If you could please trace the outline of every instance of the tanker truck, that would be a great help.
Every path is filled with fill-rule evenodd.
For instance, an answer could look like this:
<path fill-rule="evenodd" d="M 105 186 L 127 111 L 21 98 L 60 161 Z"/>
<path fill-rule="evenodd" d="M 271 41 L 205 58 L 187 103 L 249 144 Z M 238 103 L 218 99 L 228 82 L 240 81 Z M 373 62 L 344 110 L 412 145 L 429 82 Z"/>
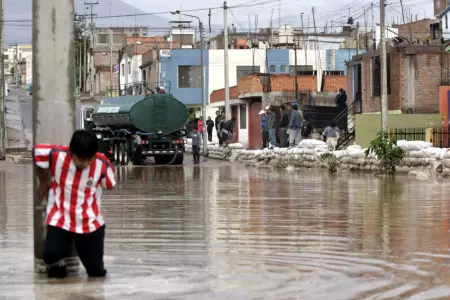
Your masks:
<path fill-rule="evenodd" d="M 152 156 L 157 164 L 182 164 L 185 150 L 186 136 L 185 125 L 188 119 L 188 111 L 185 105 L 169 94 L 150 94 L 146 95 L 124 96 L 113 98 L 108 98 L 92 110 L 84 107 L 82 113 L 82 128 L 94 130 L 99 140 L 99 147 L 101 152 L 118 165 L 127 165 L 130 161 L 136 165 L 141 165 L 146 158 Z"/>

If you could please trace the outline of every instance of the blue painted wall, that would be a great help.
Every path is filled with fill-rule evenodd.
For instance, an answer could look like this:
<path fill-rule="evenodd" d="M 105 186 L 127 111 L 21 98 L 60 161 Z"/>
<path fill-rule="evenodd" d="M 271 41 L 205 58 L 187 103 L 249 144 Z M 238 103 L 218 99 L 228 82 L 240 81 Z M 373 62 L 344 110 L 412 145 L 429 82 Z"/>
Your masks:
<path fill-rule="evenodd" d="M 170 84 L 170 91 L 172 95 L 185 104 L 190 105 L 201 105 L 201 88 L 178 88 L 178 66 L 189 65 L 196 65 L 200 66 L 200 49 L 175 49 L 171 51 L 170 57 L 161 57 L 161 82 L 164 82 L 166 90 L 168 89 L 168 85 Z M 204 50 L 205 78 L 207 79 L 209 75 L 209 58 L 208 51 Z M 206 94 L 209 95 L 208 80 L 205 83 Z"/>
<path fill-rule="evenodd" d="M 356 55 L 356 49 L 338 49 L 340 50 L 335 50 L 335 70 L 338 71 L 344 71 L 346 75 L 347 74 L 347 70 L 346 61 L 347 61 L 351 60 L 354 55 Z M 331 54 L 332 50 L 327 50 L 326 61 L 326 69 L 324 70 L 331 70 L 333 69 L 329 66 L 332 66 L 331 61 Z M 361 54 L 365 52 L 364 50 L 360 50 L 359 53 Z"/>
<path fill-rule="evenodd" d="M 267 58 L 269 67 L 269 71 L 270 71 L 270 67 L 271 65 L 275 65 L 275 74 L 279 74 L 282 73 L 281 70 L 281 66 L 284 65 L 286 66 L 286 72 L 282 72 L 284 73 L 288 73 L 289 71 L 289 49 L 269 49 L 267 52 Z"/>

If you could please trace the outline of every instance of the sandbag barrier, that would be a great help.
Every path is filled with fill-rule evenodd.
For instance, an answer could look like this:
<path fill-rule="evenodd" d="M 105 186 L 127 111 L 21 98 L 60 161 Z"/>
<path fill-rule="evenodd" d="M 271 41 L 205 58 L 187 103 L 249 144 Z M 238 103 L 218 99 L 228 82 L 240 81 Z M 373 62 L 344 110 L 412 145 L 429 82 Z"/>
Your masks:
<path fill-rule="evenodd" d="M 208 144 L 209 157 L 216 159 L 234 161 L 238 161 L 247 165 L 270 165 L 276 167 L 285 167 L 289 166 L 300 167 L 320 167 L 325 168 L 329 166 L 321 159 L 321 155 L 330 152 L 336 157 L 340 169 L 375 171 L 379 170 L 379 163 L 377 157 L 372 153 L 366 158 L 364 149 L 357 145 L 350 146 L 345 150 L 329 151 L 325 142 L 318 140 L 311 139 L 301 141 L 297 147 L 293 148 L 276 148 L 273 150 L 266 149 L 260 150 L 245 150 L 240 143 L 229 144 L 229 147 L 221 147 L 212 143 Z M 433 171 L 441 173 L 443 175 L 450 175 L 450 149 L 433 147 L 431 143 L 420 141 L 410 141 L 400 140 L 396 144 L 406 151 L 406 157 L 396 168 L 399 173 L 408 173 L 414 171 L 422 171 L 420 172 Z M 189 139 L 186 148 L 187 153 L 192 151 L 191 142 Z"/>

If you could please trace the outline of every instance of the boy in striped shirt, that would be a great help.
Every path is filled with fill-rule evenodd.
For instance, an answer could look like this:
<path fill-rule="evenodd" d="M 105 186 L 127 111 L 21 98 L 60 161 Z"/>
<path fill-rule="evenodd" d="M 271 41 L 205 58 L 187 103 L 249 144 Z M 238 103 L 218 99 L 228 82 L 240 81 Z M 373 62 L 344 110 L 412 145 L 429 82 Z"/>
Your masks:
<path fill-rule="evenodd" d="M 106 275 L 103 262 L 105 223 L 100 211 L 100 200 L 103 188 L 112 189 L 116 184 L 113 166 L 103 154 L 98 153 L 98 142 L 95 134 L 91 131 L 77 130 L 73 135 L 69 147 L 65 146 L 40 144 L 36 145 L 33 150 L 33 157 L 37 175 L 39 179 L 38 196 L 41 200 L 48 197 L 47 212 L 47 233 L 44 250 L 44 260 L 47 265 L 48 274 L 49 278 L 63 278 L 68 275 L 64 259 L 69 255 L 70 245 L 74 242 L 77 253 L 89 276 L 102 277 Z"/>

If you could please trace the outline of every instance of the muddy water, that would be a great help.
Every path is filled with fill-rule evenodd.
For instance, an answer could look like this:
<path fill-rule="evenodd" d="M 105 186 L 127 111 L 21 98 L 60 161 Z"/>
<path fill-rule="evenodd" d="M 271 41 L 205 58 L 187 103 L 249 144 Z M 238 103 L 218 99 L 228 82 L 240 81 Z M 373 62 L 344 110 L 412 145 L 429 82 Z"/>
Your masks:
<path fill-rule="evenodd" d="M 33 274 L 31 177 L 29 166 L 3 166 L 0 174 L 0 299 L 443 299 L 450 298 L 449 209 L 450 183 L 418 181 L 408 178 L 381 180 L 368 175 L 353 175 L 334 177 L 318 171 L 278 172 L 267 169 L 246 169 L 240 166 L 214 162 L 212 166 L 118 168 L 119 185 L 115 192 L 104 194 L 103 209 L 107 223 L 106 260 L 109 276 L 104 280 L 88 281 L 83 270 L 79 276 L 62 281 L 50 281 Z"/>

